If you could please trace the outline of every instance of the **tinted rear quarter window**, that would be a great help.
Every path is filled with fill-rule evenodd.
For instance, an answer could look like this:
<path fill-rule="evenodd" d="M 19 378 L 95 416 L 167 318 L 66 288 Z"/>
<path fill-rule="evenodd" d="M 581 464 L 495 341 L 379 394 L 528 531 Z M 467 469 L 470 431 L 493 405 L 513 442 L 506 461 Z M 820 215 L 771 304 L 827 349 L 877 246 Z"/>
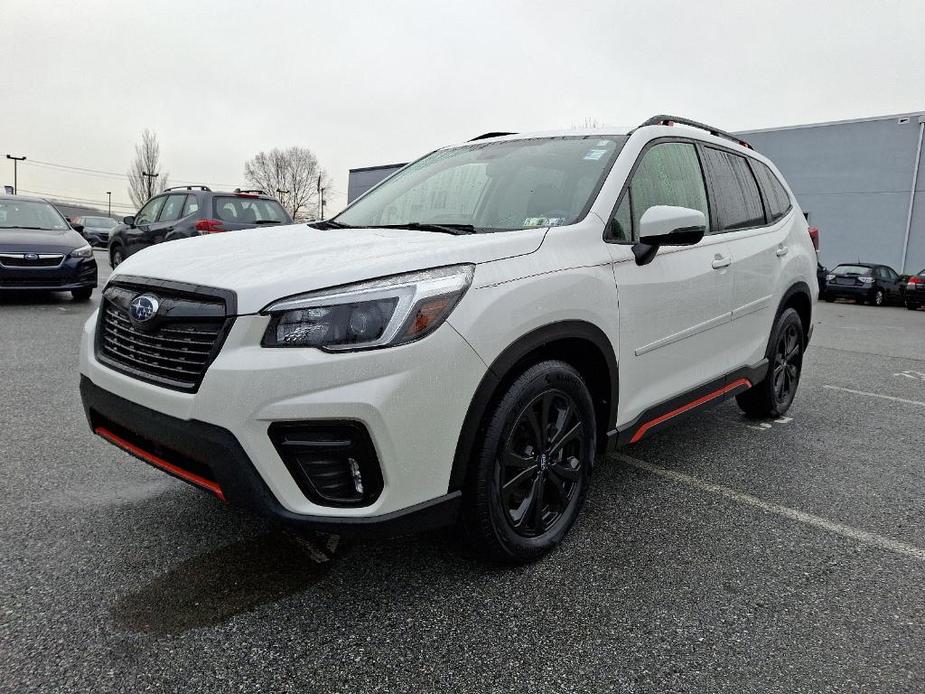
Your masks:
<path fill-rule="evenodd" d="M 790 208 L 791 204 L 789 196 L 775 174 L 764 164 L 756 160 L 751 160 L 752 168 L 759 183 L 771 216 L 771 221 L 775 221 L 783 217 Z"/>
<path fill-rule="evenodd" d="M 744 157 L 706 146 L 704 150 L 704 163 L 711 186 L 712 198 L 716 222 L 716 231 L 731 231 L 761 226 L 765 223 L 764 212 L 758 187 L 747 161 Z"/>

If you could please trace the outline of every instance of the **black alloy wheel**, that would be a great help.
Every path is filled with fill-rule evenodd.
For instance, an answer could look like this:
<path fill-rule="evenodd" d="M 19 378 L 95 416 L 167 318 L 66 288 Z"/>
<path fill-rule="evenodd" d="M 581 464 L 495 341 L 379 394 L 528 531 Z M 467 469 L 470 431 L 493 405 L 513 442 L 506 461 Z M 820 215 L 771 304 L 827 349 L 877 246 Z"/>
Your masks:
<path fill-rule="evenodd" d="M 501 496 L 501 505 L 514 532 L 524 537 L 534 537 L 546 533 L 558 523 L 574 500 L 582 474 L 582 453 L 584 449 L 584 425 L 575 402 L 569 395 L 558 389 L 549 389 L 533 399 L 519 414 L 503 448 L 497 468 L 497 488 Z"/>
<path fill-rule="evenodd" d="M 755 418 L 778 417 L 784 414 L 790 407 L 795 397 L 801 374 L 805 340 L 803 324 L 798 313 L 792 308 L 786 308 L 780 314 L 774 324 L 767 352 L 768 370 L 762 381 L 736 396 L 737 404 L 748 417 Z"/>
<path fill-rule="evenodd" d="M 794 397 L 799 379 L 802 363 L 802 341 L 798 326 L 793 323 L 787 324 L 779 336 L 773 364 L 772 383 L 775 399 L 778 404 L 788 406 Z"/>
<path fill-rule="evenodd" d="M 115 268 L 123 262 L 125 258 L 124 253 L 121 247 L 117 246 L 112 250 L 111 255 L 111 267 Z"/>
<path fill-rule="evenodd" d="M 463 495 L 462 527 L 474 549 L 485 558 L 504 563 L 522 563 L 537 559 L 560 543 L 578 516 L 590 485 L 591 470 L 597 447 L 597 423 L 594 405 L 588 387 L 578 371 L 565 361 L 548 360 L 527 367 L 501 392 L 479 426 L 479 438 L 473 450 Z"/>

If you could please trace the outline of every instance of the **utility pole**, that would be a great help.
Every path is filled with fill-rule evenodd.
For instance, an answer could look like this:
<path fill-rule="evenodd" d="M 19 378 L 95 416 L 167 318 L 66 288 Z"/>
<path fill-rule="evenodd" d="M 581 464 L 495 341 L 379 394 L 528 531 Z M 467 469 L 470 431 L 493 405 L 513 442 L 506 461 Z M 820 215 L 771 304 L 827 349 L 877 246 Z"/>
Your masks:
<path fill-rule="evenodd" d="M 278 201 L 279 199 L 281 203 L 281 197 L 283 194 L 287 194 L 291 191 L 287 190 L 284 190 L 277 187 L 276 190 L 278 197 Z"/>
<path fill-rule="evenodd" d="M 16 157 L 6 153 L 6 158 L 14 161 L 14 182 L 13 191 L 14 195 L 17 194 L 18 184 L 18 169 L 17 171 L 18 162 L 26 160 L 26 156 Z"/>
<path fill-rule="evenodd" d="M 319 220 L 323 220 L 323 202 L 322 200 L 323 190 L 321 186 L 321 181 L 322 177 L 319 173 L 317 180 L 317 190 L 320 208 L 319 213 Z"/>
<path fill-rule="evenodd" d="M 150 199 L 153 194 L 152 183 L 153 185 L 153 179 L 158 177 L 160 173 L 154 173 L 142 172 L 142 176 L 146 177 L 147 183 L 147 198 Z"/>
<path fill-rule="evenodd" d="M 111 191 L 107 191 L 106 193 L 108 197 L 108 214 L 111 218 Z"/>
<path fill-rule="evenodd" d="M 326 188 L 320 188 L 320 210 L 321 214 L 320 219 L 323 220 L 324 218 L 324 212 L 325 200 L 324 195 Z"/>

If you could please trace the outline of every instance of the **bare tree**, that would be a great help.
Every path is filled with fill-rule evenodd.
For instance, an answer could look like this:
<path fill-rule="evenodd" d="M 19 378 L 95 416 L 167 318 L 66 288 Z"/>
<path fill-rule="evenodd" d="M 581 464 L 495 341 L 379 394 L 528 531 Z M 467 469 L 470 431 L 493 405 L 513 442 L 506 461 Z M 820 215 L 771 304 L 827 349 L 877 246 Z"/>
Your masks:
<path fill-rule="evenodd" d="M 135 145 L 135 157 L 128 174 L 129 183 L 128 192 L 131 200 L 139 209 L 154 195 L 163 191 L 167 186 L 168 173 L 160 171 L 160 148 L 156 134 L 146 128 L 142 134 L 142 142 Z"/>
<path fill-rule="evenodd" d="M 328 187 L 329 178 L 327 172 L 320 166 L 316 156 L 309 148 L 293 146 L 285 149 L 275 148 L 267 152 L 261 152 L 245 163 L 244 174 L 248 183 L 264 191 L 268 194 L 277 196 L 282 204 L 296 221 L 313 219 L 318 215 L 319 197 L 319 187 L 323 190 Z"/>

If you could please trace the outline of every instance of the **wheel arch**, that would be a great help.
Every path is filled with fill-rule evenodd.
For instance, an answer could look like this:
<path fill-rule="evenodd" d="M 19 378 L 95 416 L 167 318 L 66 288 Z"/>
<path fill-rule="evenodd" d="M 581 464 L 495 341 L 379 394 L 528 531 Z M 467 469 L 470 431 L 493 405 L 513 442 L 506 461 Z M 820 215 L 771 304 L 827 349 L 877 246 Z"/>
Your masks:
<path fill-rule="evenodd" d="M 486 415 L 516 377 L 531 365 L 549 359 L 558 359 L 570 364 L 582 375 L 590 391 L 594 404 L 598 430 L 598 448 L 603 451 L 606 446 L 606 434 L 616 421 L 618 397 L 618 364 L 612 344 L 604 332 L 592 323 L 575 320 L 548 324 L 523 335 L 505 349 L 492 363 L 480 383 L 471 401 L 460 432 L 452 465 L 449 483 L 449 492 L 462 489 L 465 483 L 471 457 Z"/>
<path fill-rule="evenodd" d="M 812 296 L 809 286 L 804 282 L 800 281 L 793 284 L 784 293 L 778 307 L 772 326 L 772 334 L 769 339 L 766 356 L 770 355 L 772 347 L 771 342 L 773 335 L 773 328 L 781 314 L 788 308 L 793 308 L 798 313 L 803 327 L 804 337 L 807 344 L 812 333 Z"/>

